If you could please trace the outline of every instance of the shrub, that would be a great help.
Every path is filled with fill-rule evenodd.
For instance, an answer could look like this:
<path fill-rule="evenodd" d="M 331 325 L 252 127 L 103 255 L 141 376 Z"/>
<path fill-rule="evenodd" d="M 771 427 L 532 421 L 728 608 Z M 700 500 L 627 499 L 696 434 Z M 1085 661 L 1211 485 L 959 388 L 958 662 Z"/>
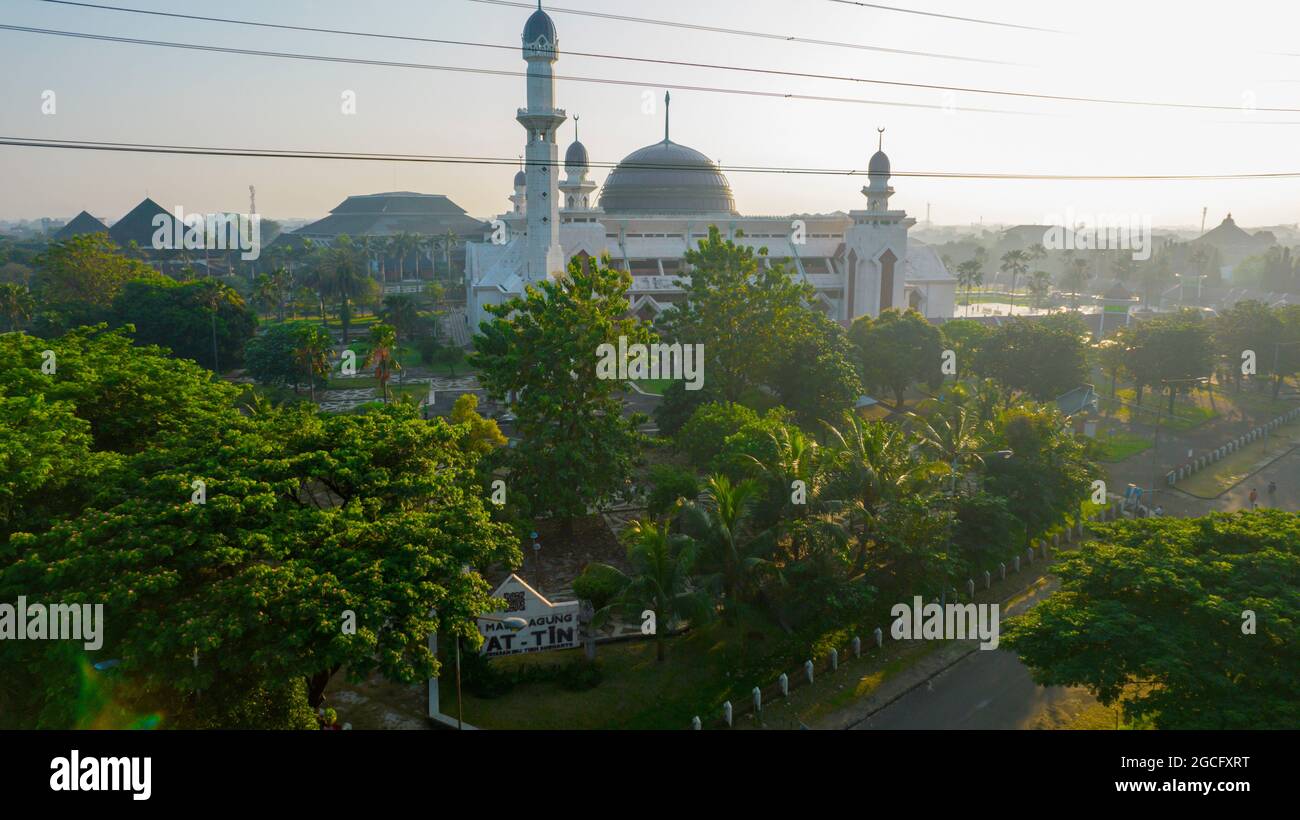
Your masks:
<path fill-rule="evenodd" d="M 721 449 L 727 437 L 736 433 L 747 425 L 758 421 L 758 415 L 748 407 L 734 403 L 712 402 L 698 407 L 677 434 L 676 441 L 678 447 L 698 470 L 707 468 Z"/>
<path fill-rule="evenodd" d="M 671 511 L 679 498 L 684 498 L 687 502 L 694 500 L 701 492 L 695 475 L 690 471 L 668 465 L 660 464 L 651 468 L 649 478 L 653 488 L 648 499 L 648 511 L 652 516 L 659 517 Z"/>
<path fill-rule="evenodd" d="M 573 593 L 581 600 L 590 601 L 595 609 L 604 609 L 621 591 L 627 580 L 610 567 L 597 564 L 592 564 L 587 566 L 582 574 L 573 583 Z"/>

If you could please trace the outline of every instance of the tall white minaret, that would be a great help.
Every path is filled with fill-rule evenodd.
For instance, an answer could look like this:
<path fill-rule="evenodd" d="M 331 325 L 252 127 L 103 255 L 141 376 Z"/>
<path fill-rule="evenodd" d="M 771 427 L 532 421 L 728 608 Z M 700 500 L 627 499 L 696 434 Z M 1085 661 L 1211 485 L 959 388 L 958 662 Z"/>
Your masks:
<path fill-rule="evenodd" d="M 523 57 L 527 63 L 527 108 L 517 111 L 517 120 L 527 131 L 526 158 L 525 214 L 527 226 L 526 249 L 526 277 L 528 281 L 539 281 L 566 268 L 559 240 L 559 207 L 558 178 L 560 173 L 557 132 L 566 119 L 566 113 L 554 107 L 554 65 L 558 58 L 558 39 L 553 21 L 542 9 L 538 0 L 538 8 L 528 19 L 523 32 Z"/>

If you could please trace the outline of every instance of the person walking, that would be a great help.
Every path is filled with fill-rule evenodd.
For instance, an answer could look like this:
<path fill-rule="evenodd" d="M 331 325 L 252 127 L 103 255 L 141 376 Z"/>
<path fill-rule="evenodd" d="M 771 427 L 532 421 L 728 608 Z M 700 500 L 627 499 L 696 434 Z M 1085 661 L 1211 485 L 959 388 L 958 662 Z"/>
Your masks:
<path fill-rule="evenodd" d="M 1251 488 L 1248 499 L 1250 504 L 1250 509 L 1253 511 L 1257 509 L 1258 501 L 1258 493 L 1256 488 Z"/>
<path fill-rule="evenodd" d="M 1275 498 L 1277 487 L 1275 480 L 1270 480 L 1267 490 L 1268 496 L 1268 505 L 1271 507 L 1276 507 Z"/>

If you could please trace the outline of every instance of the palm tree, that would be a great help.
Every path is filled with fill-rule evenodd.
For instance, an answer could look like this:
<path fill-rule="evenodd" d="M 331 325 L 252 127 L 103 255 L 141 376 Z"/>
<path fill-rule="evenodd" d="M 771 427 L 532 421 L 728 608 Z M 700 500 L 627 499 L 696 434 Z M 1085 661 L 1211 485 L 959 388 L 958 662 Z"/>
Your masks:
<path fill-rule="evenodd" d="M 277 287 L 271 275 L 263 273 L 256 276 L 253 285 L 252 295 L 254 300 L 260 308 L 259 313 L 265 312 L 269 314 L 276 303 Z"/>
<path fill-rule="evenodd" d="M 452 252 L 458 245 L 460 240 L 457 234 L 453 231 L 449 229 L 446 233 L 442 235 L 439 243 L 444 254 L 445 258 L 448 282 L 449 286 L 454 284 L 454 279 L 452 265 Z"/>
<path fill-rule="evenodd" d="M 855 573 L 860 573 L 866 564 L 868 543 L 878 523 L 881 510 L 891 502 L 924 487 L 942 466 L 916 458 L 914 443 L 906 432 L 896 425 L 884 422 L 866 422 L 854 413 L 846 413 L 840 427 L 827 424 L 831 476 L 824 492 L 828 508 L 846 515 L 845 525 L 850 535 L 857 540 L 858 548 L 853 561 Z"/>
<path fill-rule="evenodd" d="M 1062 280 L 1062 284 L 1068 288 L 1071 294 L 1071 309 L 1077 309 L 1079 297 L 1089 278 L 1088 261 L 1083 258 L 1072 258 L 1069 263 L 1069 269 Z"/>
<path fill-rule="evenodd" d="M 9 330 L 13 331 L 17 329 L 19 323 L 30 319 L 34 308 L 34 304 L 30 293 L 27 287 L 13 283 L 0 283 L 0 316 L 4 316 Z"/>
<path fill-rule="evenodd" d="M 971 292 L 974 286 L 982 284 L 983 272 L 983 265 L 979 259 L 973 258 L 960 263 L 957 267 L 958 283 L 966 289 L 967 297 L 966 303 L 967 309 L 966 314 L 969 315 Z"/>
<path fill-rule="evenodd" d="M 393 294 L 384 298 L 381 318 L 395 328 L 399 336 L 409 338 L 419 321 L 419 307 L 415 298 L 409 294 Z"/>
<path fill-rule="evenodd" d="M 1036 309 L 1041 308 L 1051 290 L 1052 280 L 1049 272 L 1042 270 L 1035 270 L 1031 277 L 1028 289 L 1030 294 L 1032 306 Z"/>
<path fill-rule="evenodd" d="M 315 402 L 314 386 L 317 379 L 326 377 L 329 372 L 329 355 L 332 345 L 332 341 L 328 333 L 322 328 L 312 325 L 303 325 L 299 332 L 299 340 L 294 352 L 295 359 L 301 369 L 307 374 L 311 398 Z"/>
<path fill-rule="evenodd" d="M 340 235 L 325 253 L 321 270 L 322 277 L 319 284 L 323 295 L 327 294 L 336 297 L 340 303 L 339 315 L 342 327 L 343 344 L 348 344 L 352 310 L 352 301 L 363 289 L 367 278 L 362 271 L 361 260 L 356 247 L 347 235 Z"/>
<path fill-rule="evenodd" d="M 962 463 L 984 464 L 982 452 L 992 437 L 992 425 L 981 420 L 978 413 L 973 411 L 967 402 L 960 400 L 960 394 L 952 394 L 949 401 L 934 401 L 927 417 L 909 414 L 919 438 L 921 447 L 930 452 L 940 461 L 949 465 L 951 476 L 950 492 L 955 494 L 959 468 Z"/>
<path fill-rule="evenodd" d="M 765 576 L 780 577 L 779 569 L 768 558 L 774 547 L 772 532 L 753 533 L 751 525 L 753 503 L 759 490 L 758 484 L 750 478 L 734 484 L 724 475 L 712 475 L 707 481 L 703 504 L 693 503 L 683 509 L 682 529 L 701 545 L 702 564 L 710 574 L 703 582 L 720 593 L 724 616 L 733 623 L 746 610 L 757 594 L 759 580 Z"/>
<path fill-rule="evenodd" d="M 771 453 L 763 461 L 751 455 L 744 456 L 746 463 L 756 468 L 761 476 L 767 478 L 776 498 L 780 499 L 781 518 L 801 518 L 807 515 L 810 506 L 815 504 L 822 482 L 823 475 L 820 470 L 820 449 L 815 439 L 796 427 L 781 425 L 778 429 L 769 433 L 773 446 Z M 795 504 L 792 499 L 795 481 L 802 482 L 805 499 L 803 503 Z"/>
<path fill-rule="evenodd" d="M 415 251 L 418 239 L 408 232 L 400 232 L 392 237 L 390 246 L 393 253 L 397 256 L 399 268 L 399 281 L 404 281 L 404 266 L 405 258 Z M 417 271 L 418 269 L 418 256 L 417 258 Z"/>
<path fill-rule="evenodd" d="M 1011 286 L 1010 291 L 1013 305 L 1018 278 L 1028 272 L 1028 265 L 1032 258 L 1028 251 L 1015 249 L 1005 253 L 1001 258 L 1000 272 L 1011 273 Z"/>
<path fill-rule="evenodd" d="M 627 542 L 627 561 L 631 574 L 606 564 L 596 565 L 615 578 L 620 591 L 610 605 L 597 614 L 598 624 L 612 608 L 618 608 L 634 616 L 648 609 L 654 616 L 657 663 L 665 660 L 666 638 L 673 626 L 685 619 L 698 624 L 712 616 L 711 599 L 702 591 L 691 588 L 691 574 L 698 556 L 698 547 L 690 538 L 670 534 L 667 526 L 653 521 L 634 521 L 626 528 L 623 535 Z"/>
<path fill-rule="evenodd" d="M 390 324 L 376 323 L 370 327 L 370 350 L 363 366 L 372 367 L 379 382 L 384 402 L 388 401 L 388 383 L 394 371 L 402 369 L 394 357 L 394 350 L 397 345 L 395 329 Z"/>

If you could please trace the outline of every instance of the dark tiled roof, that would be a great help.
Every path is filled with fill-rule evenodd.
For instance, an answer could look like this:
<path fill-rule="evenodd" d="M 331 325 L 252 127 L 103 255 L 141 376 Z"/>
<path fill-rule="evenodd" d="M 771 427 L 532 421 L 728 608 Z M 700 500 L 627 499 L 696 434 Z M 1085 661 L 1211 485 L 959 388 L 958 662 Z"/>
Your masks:
<path fill-rule="evenodd" d="M 488 229 L 486 224 L 467 215 L 465 211 L 445 196 L 400 192 L 352 196 L 332 210 L 330 215 L 293 232 L 294 237 L 334 237 L 345 234 L 353 237 L 370 236 L 388 236 L 404 232 L 428 236 L 445 234 L 449 230 L 463 236 L 478 236 Z"/>
<path fill-rule="evenodd" d="M 82 235 L 97 233 L 109 233 L 109 228 L 96 218 L 84 210 L 54 235 L 54 241 L 64 241 Z"/>
<path fill-rule="evenodd" d="M 133 241 L 141 248 L 148 249 L 152 248 L 153 237 L 156 231 L 153 221 L 155 216 L 160 213 L 172 220 L 173 216 L 151 199 L 146 198 L 114 225 L 109 231 L 110 238 L 119 246 L 125 248 Z"/>

